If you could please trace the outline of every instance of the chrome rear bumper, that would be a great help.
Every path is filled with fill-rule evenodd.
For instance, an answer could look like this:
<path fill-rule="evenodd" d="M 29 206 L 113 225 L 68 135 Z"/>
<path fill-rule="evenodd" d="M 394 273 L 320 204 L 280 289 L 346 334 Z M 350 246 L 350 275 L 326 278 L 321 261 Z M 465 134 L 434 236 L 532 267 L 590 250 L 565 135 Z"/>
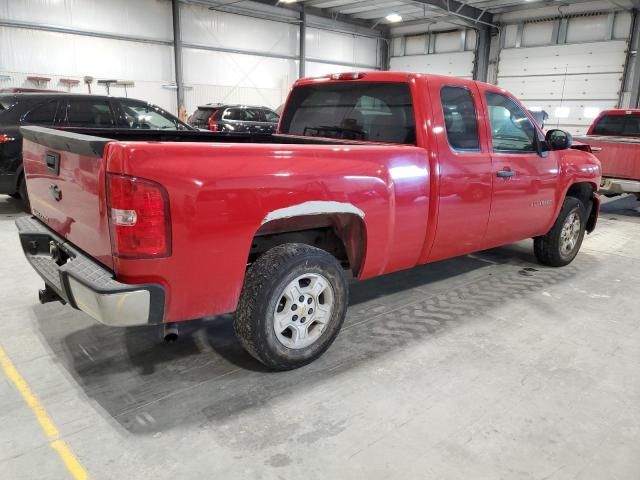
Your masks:
<path fill-rule="evenodd" d="M 97 263 L 55 233 L 34 217 L 22 217 L 16 221 L 23 250 L 27 259 L 46 284 L 60 299 L 75 308 L 83 311 L 101 323 L 111 326 L 130 326 L 163 323 L 165 296 L 164 288 L 156 284 L 129 285 L 116 281 L 112 272 Z"/>

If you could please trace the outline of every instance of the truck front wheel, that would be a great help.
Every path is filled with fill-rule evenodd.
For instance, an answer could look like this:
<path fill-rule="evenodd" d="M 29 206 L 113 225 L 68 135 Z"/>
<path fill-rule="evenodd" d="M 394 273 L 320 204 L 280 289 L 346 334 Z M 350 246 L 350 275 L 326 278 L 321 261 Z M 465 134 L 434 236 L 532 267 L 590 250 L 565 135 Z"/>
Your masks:
<path fill-rule="evenodd" d="M 546 235 L 534 238 L 534 253 L 539 262 L 545 265 L 556 267 L 565 266 L 572 262 L 580 248 L 585 234 L 587 215 L 585 206 L 579 199 L 572 197 L 566 197 L 559 215 L 550 231 Z"/>
<path fill-rule="evenodd" d="M 348 289 L 346 277 L 338 261 L 326 251 L 306 245 L 293 243 L 276 246 L 258 258 L 248 270 L 234 322 L 234 328 L 237 336 L 247 351 L 260 362 L 273 370 L 287 370 L 300 367 L 313 361 L 327 350 L 338 334 L 345 318 L 348 301 Z"/>

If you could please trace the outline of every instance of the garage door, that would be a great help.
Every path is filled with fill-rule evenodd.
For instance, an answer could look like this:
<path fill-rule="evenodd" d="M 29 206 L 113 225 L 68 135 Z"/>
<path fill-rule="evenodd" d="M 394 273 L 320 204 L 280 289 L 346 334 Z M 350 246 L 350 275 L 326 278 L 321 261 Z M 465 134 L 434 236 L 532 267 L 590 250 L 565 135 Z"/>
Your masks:
<path fill-rule="evenodd" d="M 541 43 L 549 43 L 552 37 L 553 22 L 544 23 L 524 24 L 521 40 L 524 46 L 517 48 L 505 48 L 501 51 L 498 72 L 498 84 L 514 94 L 531 110 L 544 110 L 551 115 L 546 125 L 565 129 L 574 134 L 584 134 L 588 126 L 601 110 L 618 106 L 628 43 L 624 40 L 590 41 L 607 35 L 607 15 L 569 19 L 566 44 L 535 45 Z M 624 17 L 620 17 L 615 35 L 626 35 L 628 27 Z M 515 38 L 507 31 L 506 43 L 515 43 Z M 616 36 L 609 32 L 608 36 Z"/>
<path fill-rule="evenodd" d="M 456 76 L 466 78 L 472 78 L 473 74 L 475 54 L 474 53 L 476 37 L 475 32 L 471 30 L 460 30 L 460 31 L 408 36 L 393 39 L 390 67 L 391 70 L 421 73 L 427 73 Z"/>

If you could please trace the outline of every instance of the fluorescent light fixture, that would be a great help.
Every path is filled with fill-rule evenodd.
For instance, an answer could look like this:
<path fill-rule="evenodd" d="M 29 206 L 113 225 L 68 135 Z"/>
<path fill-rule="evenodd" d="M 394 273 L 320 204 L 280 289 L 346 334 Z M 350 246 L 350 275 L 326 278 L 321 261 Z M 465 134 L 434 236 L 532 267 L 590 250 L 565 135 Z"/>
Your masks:
<path fill-rule="evenodd" d="M 598 116 L 601 111 L 601 107 L 585 107 L 584 110 L 584 117 L 587 118 L 592 119 Z"/>
<path fill-rule="evenodd" d="M 570 114 L 570 108 L 568 107 L 557 107 L 555 110 L 555 117 L 558 118 L 568 118 Z"/>
<path fill-rule="evenodd" d="M 528 107 L 528 110 L 532 112 L 539 112 L 543 111 L 543 107 L 537 106 L 530 106 L 532 107 Z"/>
<path fill-rule="evenodd" d="M 279 0 L 278 4 L 279 3 L 283 3 L 288 4 L 295 3 L 298 1 L 296 0 Z"/>
<path fill-rule="evenodd" d="M 402 16 L 396 13 L 390 13 L 384 18 L 389 22 L 394 23 L 401 22 L 403 18 L 402 17 Z"/>

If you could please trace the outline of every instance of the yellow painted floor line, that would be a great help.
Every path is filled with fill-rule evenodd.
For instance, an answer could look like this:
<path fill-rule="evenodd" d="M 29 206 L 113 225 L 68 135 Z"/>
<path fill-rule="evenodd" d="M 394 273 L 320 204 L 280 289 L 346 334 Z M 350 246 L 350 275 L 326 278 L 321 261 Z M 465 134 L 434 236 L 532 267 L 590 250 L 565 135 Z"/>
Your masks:
<path fill-rule="evenodd" d="M 66 443 L 61 439 L 57 428 L 48 415 L 44 407 L 33 393 L 24 379 L 17 370 L 2 348 L 0 346 L 0 364 L 5 374 L 15 386 L 35 416 L 50 442 L 51 447 L 57 452 L 74 480 L 85 480 L 89 478 L 86 471 Z"/>

